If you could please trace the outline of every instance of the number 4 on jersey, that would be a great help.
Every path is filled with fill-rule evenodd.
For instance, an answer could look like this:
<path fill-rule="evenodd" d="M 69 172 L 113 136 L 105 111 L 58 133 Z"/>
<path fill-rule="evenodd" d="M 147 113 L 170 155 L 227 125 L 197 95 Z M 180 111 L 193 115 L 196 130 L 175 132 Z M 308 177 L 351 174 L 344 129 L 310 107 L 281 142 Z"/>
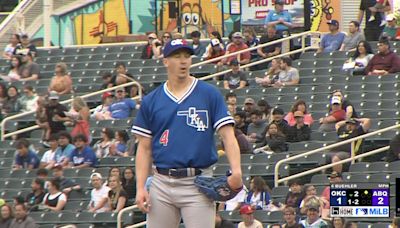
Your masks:
<path fill-rule="evenodd" d="M 169 135 L 169 131 L 168 129 L 164 131 L 161 136 L 159 141 L 161 145 L 162 144 L 164 145 L 162 146 L 167 146 L 168 142 Z"/>

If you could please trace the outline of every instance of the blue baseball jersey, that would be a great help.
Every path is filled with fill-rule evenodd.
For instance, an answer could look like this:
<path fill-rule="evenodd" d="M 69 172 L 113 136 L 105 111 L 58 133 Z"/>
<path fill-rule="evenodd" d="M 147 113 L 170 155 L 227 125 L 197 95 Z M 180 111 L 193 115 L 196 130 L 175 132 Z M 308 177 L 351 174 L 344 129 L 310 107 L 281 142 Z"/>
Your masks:
<path fill-rule="evenodd" d="M 139 135 L 152 138 L 152 152 L 153 162 L 157 167 L 164 168 L 205 168 L 210 166 L 216 162 L 218 158 L 217 156 L 214 135 L 215 131 L 227 124 L 234 124 L 234 121 L 228 112 L 222 96 L 219 91 L 212 86 L 202 81 L 195 79 L 189 89 L 182 98 L 178 99 L 168 90 L 166 83 L 156 89 L 144 98 L 134 124 L 132 128 L 132 132 Z"/>

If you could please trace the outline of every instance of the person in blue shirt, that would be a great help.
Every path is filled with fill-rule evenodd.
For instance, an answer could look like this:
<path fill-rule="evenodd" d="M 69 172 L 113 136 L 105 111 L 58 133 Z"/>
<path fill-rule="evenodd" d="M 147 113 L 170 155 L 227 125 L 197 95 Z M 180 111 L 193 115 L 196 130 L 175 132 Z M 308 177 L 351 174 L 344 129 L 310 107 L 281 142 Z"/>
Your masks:
<path fill-rule="evenodd" d="M 16 143 L 17 154 L 15 158 L 15 161 L 14 170 L 19 169 L 26 169 L 30 170 L 38 168 L 40 163 L 40 160 L 36 153 L 29 149 L 30 145 L 29 141 L 25 139 L 21 139 Z"/>
<path fill-rule="evenodd" d="M 292 18 L 290 14 L 287 10 L 284 10 L 284 6 L 285 2 L 284 0 L 275 0 L 275 10 L 270 10 L 268 14 L 265 19 L 265 28 L 266 28 L 270 25 L 274 25 L 276 26 L 277 34 L 279 35 L 283 35 L 284 31 L 288 32 L 288 35 L 292 25 Z"/>
<path fill-rule="evenodd" d="M 96 155 L 92 148 L 91 148 L 87 145 L 88 141 L 87 137 L 86 136 L 82 134 L 78 134 L 78 135 L 74 137 L 74 143 L 76 148 L 73 151 L 70 157 L 69 167 L 74 168 L 80 168 L 95 167 L 97 164 L 97 160 Z"/>
<path fill-rule="evenodd" d="M 108 109 L 110 116 L 114 119 L 124 119 L 130 117 L 131 113 L 135 109 L 136 105 L 135 101 L 129 98 L 126 98 L 126 93 L 124 89 L 125 88 L 117 88 L 115 92 L 115 96 L 116 100 L 109 106 L 109 111 Z"/>
<path fill-rule="evenodd" d="M 339 22 L 336 20 L 331 20 L 326 23 L 330 26 L 329 27 L 330 33 L 324 35 L 321 40 L 319 49 L 318 49 L 317 53 L 321 53 L 322 52 L 327 53 L 339 50 L 340 49 L 345 38 L 345 34 L 339 31 Z"/>
<path fill-rule="evenodd" d="M 70 134 L 65 131 L 61 131 L 63 132 L 59 132 L 57 136 L 57 140 L 59 145 L 55 152 L 55 154 L 53 160 L 50 165 L 50 167 L 55 167 L 53 166 L 59 165 L 63 167 L 67 167 L 69 163 L 69 159 L 73 150 L 75 149 L 75 146 L 71 144 L 72 139 Z"/>

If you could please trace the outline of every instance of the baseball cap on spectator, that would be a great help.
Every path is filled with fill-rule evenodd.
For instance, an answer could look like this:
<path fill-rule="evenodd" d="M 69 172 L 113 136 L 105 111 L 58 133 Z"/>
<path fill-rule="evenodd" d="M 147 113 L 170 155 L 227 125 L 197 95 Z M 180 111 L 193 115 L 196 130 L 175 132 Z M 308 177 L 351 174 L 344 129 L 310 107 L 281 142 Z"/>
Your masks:
<path fill-rule="evenodd" d="M 25 200 L 23 196 L 16 196 L 12 198 L 16 201 L 17 204 L 24 204 L 25 202 Z"/>
<path fill-rule="evenodd" d="M 220 43 L 221 42 L 217 39 L 212 39 L 211 42 L 211 46 L 214 47 L 219 45 Z"/>
<path fill-rule="evenodd" d="M 49 99 L 52 100 L 58 100 L 59 98 L 59 96 L 57 92 L 55 91 L 51 91 L 49 94 Z"/>
<path fill-rule="evenodd" d="M 246 98 L 244 102 L 244 104 L 255 104 L 255 102 L 253 98 Z"/>
<path fill-rule="evenodd" d="M 164 57 L 168 57 L 175 52 L 179 50 L 183 49 L 187 50 L 192 56 L 194 53 L 193 48 L 188 45 L 186 40 L 180 39 L 176 39 L 171 41 L 166 44 L 163 53 Z"/>
<path fill-rule="evenodd" d="M 275 0 L 275 4 L 282 5 L 286 4 L 285 3 L 284 0 Z"/>
<path fill-rule="evenodd" d="M 228 64 L 231 66 L 238 66 L 239 64 L 239 62 L 235 59 L 233 60 Z"/>
<path fill-rule="evenodd" d="M 331 104 L 333 105 L 336 104 L 340 105 L 341 104 L 341 100 L 340 97 L 337 96 L 333 96 L 331 100 Z"/>
<path fill-rule="evenodd" d="M 90 175 L 90 179 L 92 179 L 94 177 L 98 177 L 99 179 L 103 179 L 101 174 L 99 173 L 93 173 Z"/>
<path fill-rule="evenodd" d="M 396 20 L 395 16 L 392 14 L 390 14 L 386 16 L 386 21 L 391 21 Z"/>
<path fill-rule="evenodd" d="M 255 211 L 253 209 L 250 205 L 244 204 L 246 205 L 241 206 L 239 213 L 240 211 L 240 214 L 251 214 Z"/>
<path fill-rule="evenodd" d="M 319 205 L 315 203 L 310 203 L 307 205 L 307 209 L 310 210 L 314 210 L 319 211 L 320 205 Z"/>
<path fill-rule="evenodd" d="M 294 114 L 295 119 L 297 117 L 304 117 L 304 115 L 302 111 L 295 111 Z"/>
<path fill-rule="evenodd" d="M 236 32 L 231 36 L 234 38 L 243 38 L 243 36 L 241 32 Z"/>
<path fill-rule="evenodd" d="M 279 108 L 276 108 L 272 111 L 272 115 L 278 115 L 276 114 L 280 115 L 284 115 L 284 113 L 283 109 Z"/>
<path fill-rule="evenodd" d="M 339 22 L 336 20 L 331 20 L 326 23 L 329 25 L 339 26 Z"/>
<path fill-rule="evenodd" d="M 354 125 L 358 124 L 358 121 L 356 119 L 352 118 L 348 119 L 347 119 L 345 123 L 348 124 L 356 124 Z"/>
<path fill-rule="evenodd" d="M 107 97 L 111 97 L 114 95 L 110 92 L 105 92 L 102 94 L 102 98 L 103 100 L 107 98 Z"/>

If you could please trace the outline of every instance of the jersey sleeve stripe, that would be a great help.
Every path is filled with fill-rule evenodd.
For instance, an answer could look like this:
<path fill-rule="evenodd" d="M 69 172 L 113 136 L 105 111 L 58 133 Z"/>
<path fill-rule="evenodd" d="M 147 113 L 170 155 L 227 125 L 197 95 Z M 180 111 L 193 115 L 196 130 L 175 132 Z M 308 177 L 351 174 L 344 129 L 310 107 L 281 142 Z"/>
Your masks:
<path fill-rule="evenodd" d="M 137 126 L 132 126 L 132 130 L 135 130 L 140 131 L 147 134 L 151 135 L 153 133 L 151 131 Z"/>
<path fill-rule="evenodd" d="M 213 127 L 215 128 L 222 122 L 227 121 L 225 120 L 230 120 L 234 121 L 232 117 L 231 116 L 227 116 L 225 117 L 220 119 L 215 123 Z"/>
<path fill-rule="evenodd" d="M 222 118 L 222 119 L 218 121 L 214 124 L 214 128 L 217 130 L 223 126 L 229 124 L 233 124 L 234 126 L 235 122 L 233 118 L 229 116 L 229 117 Z"/>
<path fill-rule="evenodd" d="M 131 130 L 131 133 L 143 136 L 148 138 L 152 138 L 152 136 L 148 134 L 135 130 Z"/>

